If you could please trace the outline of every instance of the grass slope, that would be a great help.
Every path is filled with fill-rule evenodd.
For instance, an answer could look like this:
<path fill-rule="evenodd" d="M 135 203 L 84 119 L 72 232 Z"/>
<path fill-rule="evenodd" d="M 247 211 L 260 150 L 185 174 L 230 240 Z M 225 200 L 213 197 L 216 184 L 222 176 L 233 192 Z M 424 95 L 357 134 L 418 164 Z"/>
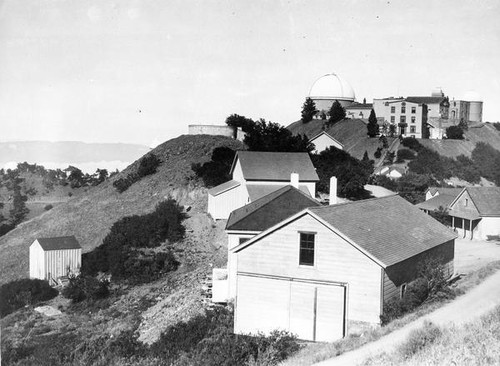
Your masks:
<path fill-rule="evenodd" d="M 336 139 L 344 145 L 344 150 L 357 159 L 362 159 L 364 152 L 367 151 L 370 159 L 376 160 L 374 154 L 377 149 L 381 145 L 378 138 L 368 138 L 367 133 L 366 122 L 360 119 L 344 119 L 326 130 L 326 132 Z M 295 122 L 286 127 L 294 134 L 305 134 L 308 138 L 312 138 L 323 131 L 324 120 L 314 120 L 305 124 L 300 121 Z M 394 139 L 388 138 L 389 146 Z"/>
<path fill-rule="evenodd" d="M 136 170 L 139 161 L 133 163 L 118 175 L 98 186 L 90 188 L 87 192 L 76 197 L 29 221 L 20 224 L 17 228 L 0 238 L 0 284 L 28 276 L 29 266 L 29 246 L 36 237 L 67 235 L 75 235 L 82 246 L 85 253 L 100 244 L 114 222 L 125 216 L 151 212 L 157 203 L 170 196 L 176 199 L 180 204 L 193 206 L 192 215 L 206 211 L 206 197 L 205 190 L 195 186 L 191 163 L 208 161 L 214 148 L 220 146 L 226 146 L 236 149 L 243 148 L 242 142 L 220 136 L 197 135 L 197 136 L 184 135 L 159 145 L 152 151 L 162 162 L 156 173 L 141 180 L 120 195 L 112 185 L 113 181 Z"/>
<path fill-rule="evenodd" d="M 465 155 L 469 157 L 474 149 L 477 142 L 484 142 L 489 144 L 495 149 L 500 150 L 500 131 L 496 130 L 492 124 L 488 123 L 476 123 L 469 125 L 469 129 L 465 133 L 465 140 L 442 140 L 420 139 L 419 140 L 421 144 L 437 152 L 441 155 L 449 157 L 455 157 L 459 155 Z"/>

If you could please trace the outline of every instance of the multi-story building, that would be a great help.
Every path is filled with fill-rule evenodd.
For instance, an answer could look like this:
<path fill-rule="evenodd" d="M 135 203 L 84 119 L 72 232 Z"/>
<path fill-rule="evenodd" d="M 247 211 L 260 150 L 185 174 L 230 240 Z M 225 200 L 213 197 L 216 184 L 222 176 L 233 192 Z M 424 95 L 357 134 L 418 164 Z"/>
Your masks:
<path fill-rule="evenodd" d="M 374 100 L 375 113 L 379 119 L 386 123 L 397 126 L 396 130 L 398 134 L 404 137 L 426 138 L 426 127 L 428 115 L 427 104 L 411 102 L 406 99 L 386 98 L 388 99 L 379 99 Z"/>

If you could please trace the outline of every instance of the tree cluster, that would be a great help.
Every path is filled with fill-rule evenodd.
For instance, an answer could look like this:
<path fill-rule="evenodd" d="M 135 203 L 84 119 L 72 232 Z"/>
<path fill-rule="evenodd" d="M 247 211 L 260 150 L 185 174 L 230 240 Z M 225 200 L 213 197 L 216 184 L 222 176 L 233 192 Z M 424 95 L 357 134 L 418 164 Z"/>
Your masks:
<path fill-rule="evenodd" d="M 202 179 L 206 187 L 213 187 L 226 182 L 231 179 L 230 173 L 230 169 L 236 153 L 235 151 L 227 147 L 218 147 L 213 150 L 211 160 L 203 164 L 197 163 L 192 164 L 191 168 L 198 177 Z"/>
<path fill-rule="evenodd" d="M 332 126 L 346 117 L 346 113 L 344 108 L 342 106 L 338 101 L 339 100 L 335 100 L 332 105 L 329 112 L 329 117 L 327 122 L 327 126 L 328 128 Z"/>
<path fill-rule="evenodd" d="M 62 289 L 62 295 L 66 298 L 70 299 L 73 303 L 80 302 L 84 300 L 95 301 L 107 297 L 109 294 L 109 281 L 104 279 L 100 280 L 94 277 L 82 275 L 81 274 L 77 276 L 70 276 L 68 284 Z"/>
<path fill-rule="evenodd" d="M 135 283 L 150 282 L 165 273 L 175 270 L 179 264 L 170 251 L 159 252 L 147 249 L 157 247 L 163 242 L 167 240 L 171 243 L 181 240 L 184 236 L 185 229 L 182 223 L 185 218 L 182 208 L 172 198 L 158 204 L 154 212 L 141 216 L 137 215 L 125 217 L 113 224 L 109 234 L 104 238 L 103 243 L 92 251 L 83 255 L 81 271 L 83 275 L 95 276 L 99 272 L 110 273 L 114 279 Z"/>
<path fill-rule="evenodd" d="M 366 198 L 368 193 L 363 189 L 373 171 L 373 161 L 368 159 L 361 161 L 353 157 L 346 152 L 335 147 L 331 147 L 318 154 L 311 155 L 312 162 L 316 169 L 320 180 L 317 186 L 318 191 L 329 193 L 329 188 L 330 178 L 333 176 L 337 177 L 338 187 L 338 196 L 352 199 L 361 199 Z"/>
<path fill-rule="evenodd" d="M 47 281 L 43 281 L 38 279 L 20 279 L 22 280 L 17 280 L 4 284 L 0 286 L 0 318 L 1 318 L 26 305 L 33 305 L 39 302 L 49 300 L 57 296 L 58 292 L 49 285 Z"/>
<path fill-rule="evenodd" d="M 446 138 L 449 139 L 460 140 L 464 139 L 464 135 L 463 137 L 464 132 L 462 128 L 459 126 L 451 126 L 446 129 Z"/>

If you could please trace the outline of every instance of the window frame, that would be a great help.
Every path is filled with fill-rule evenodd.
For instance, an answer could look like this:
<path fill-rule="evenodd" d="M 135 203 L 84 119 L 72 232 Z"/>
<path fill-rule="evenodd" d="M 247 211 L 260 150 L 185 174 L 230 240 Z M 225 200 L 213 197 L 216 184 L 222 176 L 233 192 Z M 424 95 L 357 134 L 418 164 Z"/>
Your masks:
<path fill-rule="evenodd" d="M 396 113 L 396 107 L 395 106 L 391 106 L 391 113 Z"/>
<path fill-rule="evenodd" d="M 316 236 L 317 232 L 301 231 L 298 234 L 298 252 L 299 250 L 298 257 L 298 263 L 299 267 L 303 267 L 308 268 L 315 267 L 316 263 Z M 303 248 L 302 246 L 303 240 L 303 235 L 306 236 L 304 235 L 312 236 L 312 249 L 310 248 Z M 304 250 L 311 250 L 312 252 L 312 262 L 313 263 L 302 260 L 302 251 Z"/>
<path fill-rule="evenodd" d="M 416 107 L 414 106 L 411 107 L 411 112 L 412 114 L 416 114 Z"/>

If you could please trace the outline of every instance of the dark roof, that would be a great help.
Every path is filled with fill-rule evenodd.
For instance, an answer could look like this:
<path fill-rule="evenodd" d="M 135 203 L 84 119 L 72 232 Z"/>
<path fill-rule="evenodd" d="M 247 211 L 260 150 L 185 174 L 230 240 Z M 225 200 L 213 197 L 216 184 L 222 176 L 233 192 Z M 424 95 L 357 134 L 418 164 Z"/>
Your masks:
<path fill-rule="evenodd" d="M 372 103 L 368 103 L 364 104 L 358 103 L 360 104 L 353 104 L 346 107 L 345 108 L 346 110 L 351 109 L 371 109 L 373 108 L 373 104 Z"/>
<path fill-rule="evenodd" d="M 463 189 L 464 188 L 457 188 L 439 187 L 430 187 L 426 190 L 429 192 L 433 195 L 435 195 L 437 191 L 440 194 L 452 195 L 456 197 Z"/>
<path fill-rule="evenodd" d="M 421 209 L 433 211 L 439 209 L 439 207 L 443 207 L 443 208 L 447 209 L 457 196 L 457 195 L 441 193 L 429 199 L 416 205 L 417 207 Z"/>
<path fill-rule="evenodd" d="M 322 131 L 316 135 L 308 140 L 311 142 L 322 135 L 326 135 L 328 137 L 332 140 L 336 142 L 340 145 L 343 146 L 343 144 L 339 141 L 333 137 L 325 131 Z"/>
<path fill-rule="evenodd" d="M 63 237 L 41 238 L 36 239 L 44 251 L 45 250 L 53 250 L 74 249 L 81 249 L 81 247 L 77 240 L 74 236 L 65 236 Z"/>
<path fill-rule="evenodd" d="M 353 241 L 357 245 L 386 266 L 392 265 L 414 256 L 456 238 L 453 232 L 399 196 L 394 195 L 385 197 L 359 201 L 343 204 L 310 208 L 309 210 L 324 220 L 333 227 Z"/>
<path fill-rule="evenodd" d="M 495 216 L 500 215 L 500 187 L 467 187 L 466 189 L 479 212 L 481 216 L 488 216 L 492 215 Z"/>
<path fill-rule="evenodd" d="M 291 185 L 288 183 L 284 184 L 247 184 L 246 186 L 251 203 L 252 202 L 257 200 L 269 194 L 282 188 Z M 310 196 L 309 190 L 306 185 L 299 184 L 299 190 Z"/>
<path fill-rule="evenodd" d="M 301 191 L 289 185 L 288 185 L 232 212 L 229 217 L 225 230 L 259 231 L 263 231 L 308 207 L 317 206 L 321 204 Z"/>
<path fill-rule="evenodd" d="M 434 103 L 440 104 L 443 100 L 447 99 L 445 97 L 441 97 L 423 96 L 410 96 L 406 98 L 406 101 L 415 103 L 424 104 L 436 104 Z"/>
<path fill-rule="evenodd" d="M 208 193 L 213 196 L 216 196 L 224 192 L 236 187 L 240 185 L 240 182 L 233 180 L 229 181 L 221 184 L 208 190 Z"/>
<path fill-rule="evenodd" d="M 308 153 L 302 152 L 268 152 L 246 151 L 238 151 L 230 171 L 232 175 L 237 159 L 239 159 L 243 173 L 244 178 L 247 180 L 290 181 L 290 176 L 292 172 L 299 173 L 299 181 L 320 181 Z"/>

